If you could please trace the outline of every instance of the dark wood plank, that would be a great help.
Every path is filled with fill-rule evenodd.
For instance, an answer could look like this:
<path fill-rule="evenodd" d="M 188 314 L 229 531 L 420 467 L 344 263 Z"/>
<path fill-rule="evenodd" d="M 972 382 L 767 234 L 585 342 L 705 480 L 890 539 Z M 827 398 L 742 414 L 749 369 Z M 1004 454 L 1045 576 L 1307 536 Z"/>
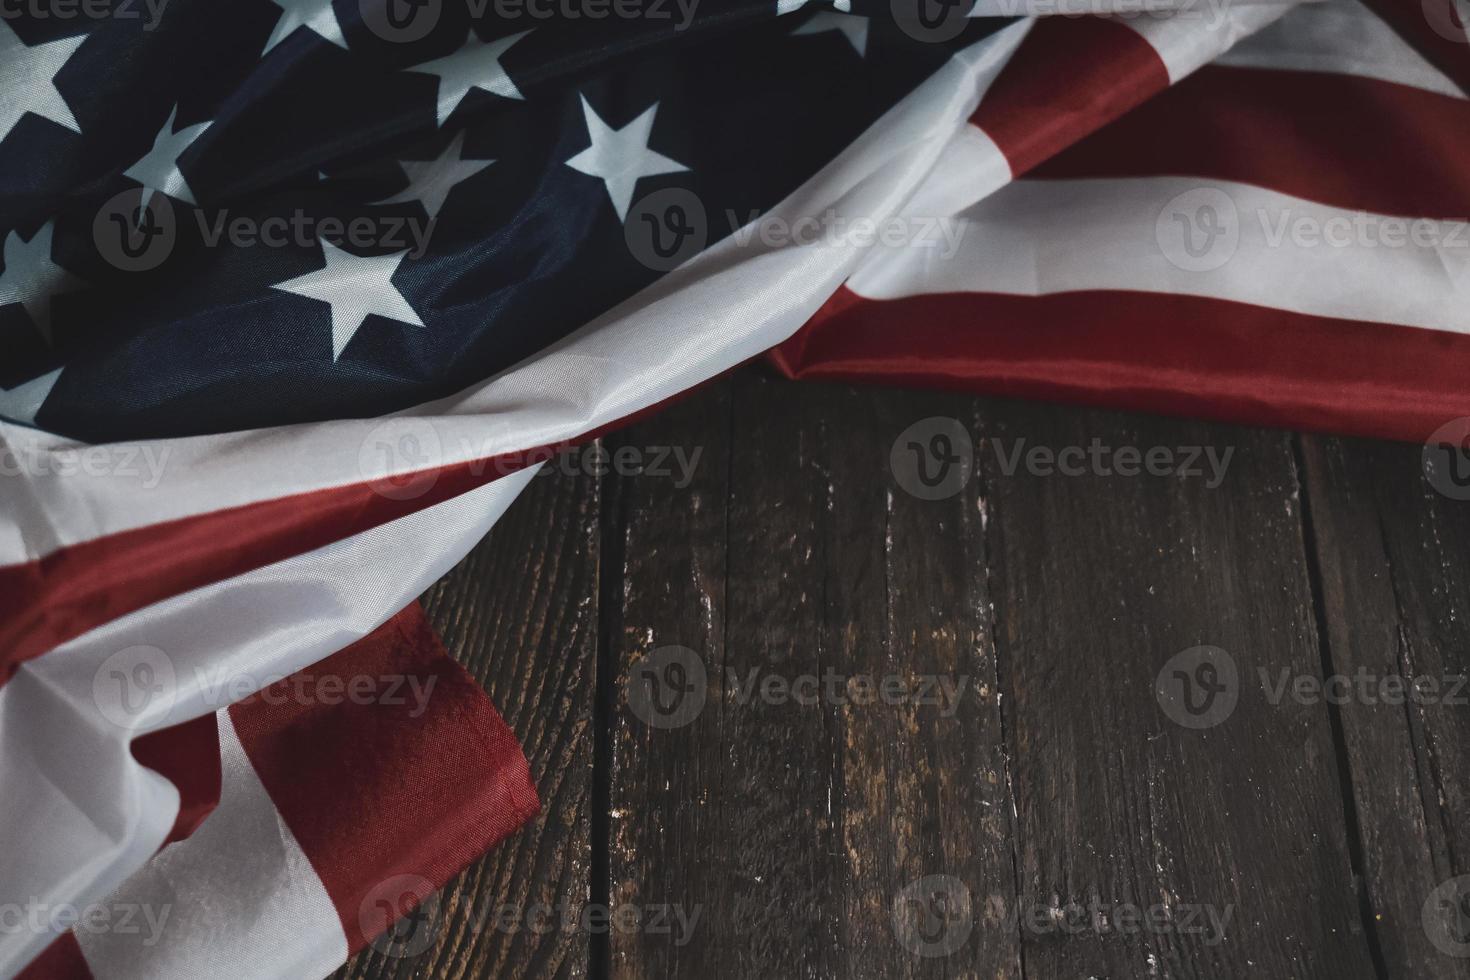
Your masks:
<path fill-rule="evenodd" d="M 623 556 L 607 573 L 619 576 L 625 604 L 613 638 L 620 681 L 613 725 L 611 891 L 615 901 L 677 905 L 701 917 L 686 946 L 641 932 L 611 936 L 611 976 L 1016 976 L 1019 970 L 1015 934 L 1004 913 L 1013 906 L 1008 797 L 990 641 L 978 499 L 973 491 L 939 503 L 908 498 L 892 485 L 888 459 L 894 437 L 912 420 L 966 399 L 783 383 L 747 372 L 623 435 L 629 445 L 671 443 L 703 448 L 703 465 L 687 490 L 650 477 L 627 482 L 616 510 Z M 647 659 L 672 644 L 694 651 L 705 671 L 703 711 L 680 728 L 647 725 L 647 668 L 668 681 L 667 663 Z M 827 675 L 895 680 L 912 692 L 919 675 L 968 682 L 955 711 L 928 704 L 855 703 L 859 687 L 827 683 Z M 785 686 L 802 677 L 817 678 L 817 691 L 802 687 L 799 704 Z M 947 899 L 952 921 L 927 921 Z M 936 926 L 926 946 L 909 925 Z"/>
<path fill-rule="evenodd" d="M 1350 680 L 1337 707 L 1352 781 L 1365 876 L 1376 936 L 1389 975 L 1429 978 L 1470 977 L 1470 876 L 1470 854 L 1470 689 L 1457 679 L 1470 673 L 1470 503 L 1452 500 L 1433 489 L 1421 470 L 1420 447 L 1306 436 L 1303 449 L 1333 673 Z M 1387 678 L 1415 679 L 1430 678 L 1441 688 L 1422 687 L 1419 700 L 1379 685 Z"/>
<path fill-rule="evenodd" d="M 569 466 L 538 476 L 481 544 L 423 597 L 425 608 L 451 654 L 480 681 L 525 748 L 544 809 L 540 817 L 473 865 L 439 894 L 439 912 L 429 921 L 437 936 L 431 947 L 412 958 L 383 955 L 369 948 L 335 975 L 340 978 L 580 978 L 588 975 L 590 937 L 580 919 L 587 897 L 591 856 L 592 714 L 596 681 L 600 481 Z M 542 909 L 555 910 L 547 926 L 540 917 Z"/>
<path fill-rule="evenodd" d="M 603 954 L 608 977 L 694 976 L 711 969 L 709 939 L 730 911 L 721 892 L 722 870 L 735 841 L 710 844 L 723 825 L 719 792 L 725 762 L 700 747 L 718 743 L 721 711 L 709 692 L 717 688 L 725 636 L 727 470 L 729 451 L 729 383 L 721 381 L 608 441 L 615 448 L 657 445 L 701 452 L 690 483 L 655 476 L 619 481 L 609 491 L 604 596 L 621 596 L 621 608 L 605 610 L 605 667 L 615 680 L 608 719 L 609 862 L 601 897 L 610 907 L 658 911 L 675 924 L 669 932 L 651 933 L 640 928 L 610 930 Z M 628 701 L 630 673 L 636 665 L 652 671 L 634 694 L 638 715 Z M 646 663 L 639 662 L 656 651 L 665 651 Z"/>
<path fill-rule="evenodd" d="M 1324 707 L 1271 706 L 1258 690 L 1258 668 L 1317 676 L 1321 667 L 1290 440 L 1286 434 L 1068 408 L 1006 404 L 988 410 L 983 431 L 1004 446 L 1089 447 L 1096 436 L 1107 446 L 1235 448 L 1226 479 L 1214 490 L 1199 478 L 1136 476 L 1005 474 L 996 453 L 982 448 L 1003 710 L 1010 741 L 1018 822 L 1016 844 L 1023 908 L 1023 961 L 1025 977 L 1373 977 L 1374 969 L 1354 891 L 1349 842 L 1329 715 Z M 1212 727 L 1188 728 L 1165 716 L 1182 692 L 1172 670 L 1207 679 L 1173 657 L 1200 644 L 1224 649 L 1238 668 L 1238 703 L 1227 717 L 1222 699 Z M 1075 934 L 1046 922 L 1092 902 L 1170 910 L 1171 929 L 1099 927 L 1085 911 Z M 1185 915 L 1231 916 L 1222 932 L 1185 933 Z"/>

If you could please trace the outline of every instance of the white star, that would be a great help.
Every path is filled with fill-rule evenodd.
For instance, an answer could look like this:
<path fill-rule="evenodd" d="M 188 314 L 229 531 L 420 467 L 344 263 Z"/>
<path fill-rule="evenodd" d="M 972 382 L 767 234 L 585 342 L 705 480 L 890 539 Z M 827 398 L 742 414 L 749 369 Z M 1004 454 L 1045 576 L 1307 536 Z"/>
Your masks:
<path fill-rule="evenodd" d="M 0 77 L 4 77 L 4 97 L 0 101 L 0 140 L 5 139 L 26 112 L 32 112 L 80 134 L 81 129 L 68 105 L 55 85 L 55 78 L 78 48 L 87 39 L 85 35 L 62 39 L 28 48 L 15 33 L 4 18 L 0 16 Z"/>
<path fill-rule="evenodd" d="M 464 46 L 447 56 L 407 69 L 412 72 L 439 75 L 439 88 L 437 102 L 437 121 L 441 127 L 472 88 L 479 88 L 508 99 L 521 100 L 525 98 L 499 61 L 505 52 L 532 31 L 528 30 L 489 42 L 483 42 L 471 31 Z"/>
<path fill-rule="evenodd" d="M 333 8 L 332 0 L 270 0 L 283 11 L 262 53 L 262 57 L 299 28 L 309 29 L 328 41 L 344 49 L 349 47 Z"/>
<path fill-rule="evenodd" d="M 178 160 L 211 124 L 210 122 L 196 124 L 175 132 L 173 128 L 178 111 L 176 106 L 147 154 L 125 171 L 125 175 L 141 183 L 145 189 L 142 202 L 145 207 L 152 193 L 157 191 L 192 205 L 196 203 L 192 190 L 179 168 Z"/>
<path fill-rule="evenodd" d="M 51 300 L 53 296 L 80 288 L 84 283 L 51 260 L 54 222 L 48 222 L 28 241 L 23 241 L 17 232 L 12 231 L 4 243 L 4 268 L 0 275 L 0 306 L 18 303 L 23 305 L 29 317 L 46 338 L 50 342 Z"/>
<path fill-rule="evenodd" d="M 36 415 L 53 389 L 62 372 L 62 367 L 9 390 L 0 390 L 0 415 L 15 421 L 34 424 Z"/>
<path fill-rule="evenodd" d="M 604 182 L 620 220 L 624 220 L 638 180 L 643 177 L 686 171 L 690 168 L 647 148 L 658 106 L 656 102 L 630 123 L 618 130 L 611 129 L 591 107 L 584 95 L 582 104 L 591 144 L 588 148 L 566 161 L 567 165 L 587 175 L 601 178 Z"/>
<path fill-rule="evenodd" d="M 426 326 L 391 280 L 407 252 L 371 257 L 361 257 L 321 241 L 326 266 L 322 269 L 273 286 L 276 289 L 328 303 L 331 308 L 333 359 L 337 360 L 369 315 L 375 314 L 420 328 Z"/>
<path fill-rule="evenodd" d="M 811 0 L 777 0 L 777 17 L 799 10 L 805 6 Z M 851 12 L 851 0 L 833 0 L 832 5 L 834 9 L 842 11 Z"/>
<path fill-rule="evenodd" d="M 792 32 L 793 35 L 808 35 L 834 31 L 842 32 L 860 56 L 864 56 L 868 34 L 869 18 L 862 16 L 824 11 L 817 14 Z"/>
<path fill-rule="evenodd" d="M 466 161 L 461 157 L 465 134 L 461 131 L 437 159 L 428 161 L 399 161 L 410 181 L 409 186 L 394 196 L 371 203 L 378 204 L 391 204 L 421 201 L 430 219 L 437 217 L 452 189 L 458 184 L 492 165 L 494 160 Z"/>

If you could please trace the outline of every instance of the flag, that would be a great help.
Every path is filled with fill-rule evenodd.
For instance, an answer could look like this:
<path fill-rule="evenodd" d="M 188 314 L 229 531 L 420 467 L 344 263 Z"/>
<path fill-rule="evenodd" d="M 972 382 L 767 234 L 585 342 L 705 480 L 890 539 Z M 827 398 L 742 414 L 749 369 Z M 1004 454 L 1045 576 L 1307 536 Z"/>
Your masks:
<path fill-rule="evenodd" d="M 0 237 L 0 329 L 12 354 L 0 371 L 0 786 L 0 818 L 29 844 L 0 856 L 0 918 L 0 975 L 50 976 L 325 975 L 537 810 L 525 763 L 502 721 L 426 629 L 413 600 L 489 530 L 553 448 L 588 439 L 763 354 L 791 376 L 906 382 L 1416 439 L 1470 406 L 1463 389 L 1466 265 L 1457 147 L 1466 130 L 1455 58 L 1353 1 L 1073 8 L 1046 0 L 992 0 L 939 7 L 840 0 L 729 0 L 718 8 L 650 2 L 602 19 L 433 3 L 171 0 L 81 22 L 27 16 L 0 20 Z M 434 738 L 452 725 L 479 734 L 477 753 Z M 155 914 L 127 933 L 109 916 L 124 908 Z"/>
<path fill-rule="evenodd" d="M 938 262 L 912 248 L 877 251 L 772 358 L 789 376 L 940 385 L 1145 411 L 1417 441 L 1470 412 L 1464 381 L 1470 366 L 1470 182 L 1464 173 L 1470 105 L 1455 81 L 1363 5 L 1331 2 L 1303 5 L 1203 65 L 1200 51 L 1183 40 L 1173 22 L 1051 18 L 1038 23 L 987 93 L 913 207 L 950 216 L 961 244 L 954 259 Z M 976 198 L 974 174 L 988 169 L 1004 187 Z M 1073 68 L 1064 77 L 1053 70 L 1059 52 Z M 1461 69 L 1470 64 L 1470 40 L 1460 46 Z"/>

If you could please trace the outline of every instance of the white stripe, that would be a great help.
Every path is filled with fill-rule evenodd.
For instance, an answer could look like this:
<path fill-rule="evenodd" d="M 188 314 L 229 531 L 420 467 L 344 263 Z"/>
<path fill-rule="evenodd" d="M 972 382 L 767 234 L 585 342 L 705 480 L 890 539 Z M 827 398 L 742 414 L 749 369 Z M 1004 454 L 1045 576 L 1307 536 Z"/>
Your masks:
<path fill-rule="evenodd" d="M 884 262 L 869 264 L 847 284 L 863 297 L 882 299 L 941 292 L 991 292 L 1021 295 L 1043 295 L 1082 290 L 1132 290 L 1216 298 L 1322 316 L 1470 332 L 1470 233 L 1465 222 L 1424 221 L 1424 234 L 1436 236 L 1439 246 L 1383 244 L 1390 229 L 1381 216 L 1335 208 L 1246 184 L 1171 177 L 1018 182 L 962 214 L 963 236 L 958 253 L 947 261 L 909 249 L 886 253 Z M 1205 238 L 1199 207 L 1212 207 L 1226 235 Z M 1193 221 L 1195 246 L 1214 245 L 1197 261 L 1184 250 L 1182 230 Z M 1329 244 L 1324 232 L 1347 245 Z M 1319 244 L 1306 244 L 1315 228 Z M 1360 241 L 1357 225 L 1368 229 Z"/>
<path fill-rule="evenodd" d="M 44 709 L 56 713 L 59 742 L 40 754 L 26 731 L 0 726 L 1 825 L 45 842 L 45 855 L 21 868 L 0 864 L 0 902 L 12 895 L 40 894 L 52 901 L 96 901 L 136 868 L 137 841 L 126 833 L 100 841 L 66 831 L 72 823 L 100 822 L 135 828 L 145 816 L 157 827 L 171 822 L 176 805 L 143 807 L 125 792 L 67 809 L 67 800 L 28 792 L 48 780 L 51 758 L 62 758 L 75 779 L 86 779 L 94 766 L 124 766 L 123 780 L 137 785 L 151 777 L 117 749 L 132 735 L 99 720 L 91 686 L 107 657 L 138 644 L 182 652 L 179 694 L 166 713 L 147 708 L 134 725 L 155 728 L 206 708 L 193 668 L 291 672 L 363 636 L 422 590 L 483 535 L 527 472 L 328 548 L 147 608 L 29 662 L 0 693 L 0 708 L 30 689 L 20 674 L 63 693 Z M 758 238 L 742 248 L 733 237 L 706 251 L 638 297 L 507 375 L 417 412 L 448 450 L 440 461 L 557 442 L 653 404 L 768 348 L 799 328 L 845 277 L 862 253 L 856 244 L 768 247 Z M 106 476 L 65 480 L 54 472 L 19 481 L 32 535 L 7 543 L 33 554 L 39 543 L 35 528 L 56 527 L 43 550 L 75 538 L 178 516 L 176 496 L 242 503 L 302 482 L 324 485 L 358 480 L 358 446 L 382 435 L 376 422 L 347 421 L 168 443 L 178 454 L 158 488 L 147 489 Z M 894 214 L 933 167 L 1025 32 L 1023 23 L 962 53 L 777 210 L 787 220 L 836 208 L 850 216 Z M 24 937 L 0 936 L 0 974 L 40 949 Z M 0 427 L 11 444 L 64 446 L 60 439 L 13 427 Z M 86 881 L 65 878 L 65 871 L 82 859 L 104 865 Z M 85 528 L 67 524 L 79 516 L 90 520 Z M 61 809 L 26 803 L 46 799 Z"/>
<path fill-rule="evenodd" d="M 1303 6 L 1223 55 L 1217 63 L 1229 66 L 1345 74 L 1396 83 L 1458 98 L 1466 97 L 1456 84 L 1416 52 L 1383 21 L 1356 0 L 1337 0 Z"/>
<path fill-rule="evenodd" d="M 1178 11 L 1203 14 L 1206 10 L 1217 10 L 1228 5 L 1291 6 L 1300 0 L 1224 0 L 976 0 L 967 17 L 1068 17 L 1113 15 L 1130 18 L 1148 18 Z"/>
<path fill-rule="evenodd" d="M 1169 15 L 1139 17 L 1112 15 L 1106 18 L 1131 28 L 1153 47 L 1166 67 L 1171 85 L 1176 83 L 1231 49 L 1234 45 L 1278 20 L 1293 9 L 1292 4 L 1237 4 L 1227 0 L 1212 0 Z"/>
<path fill-rule="evenodd" d="M 27 846 L 0 848 L 0 903 L 82 904 L 99 900 L 136 870 L 160 845 L 178 814 L 178 796 L 171 784 L 133 760 L 128 747 L 133 737 L 216 711 L 234 700 L 320 660 L 366 635 L 426 589 L 483 537 L 537 470 L 528 469 L 469 493 L 330 546 L 146 608 L 24 664 L 0 694 L 0 828 Z M 162 655 L 148 654 L 163 692 L 125 712 L 107 667 L 115 654 L 150 647 Z M 0 976 L 9 976 L 56 937 L 52 933 L 0 931 Z"/>
<path fill-rule="evenodd" d="M 772 347 L 796 331 L 856 266 L 862 249 L 853 243 L 774 247 L 730 236 L 583 329 L 507 373 L 444 400 L 404 413 L 428 421 L 440 451 L 392 464 L 394 473 L 565 441 L 651 406 Z M 0 529 L 0 563 L 18 563 L 78 542 L 199 512 L 356 482 L 379 474 L 363 469 L 384 433 L 378 420 L 346 420 L 209 437 L 154 441 L 149 444 L 165 465 L 158 481 L 111 472 L 63 476 L 31 460 L 54 463 L 73 443 L 38 431 L 0 423 L 0 444 L 13 454 L 0 473 L 13 472 L 17 455 L 36 473 L 5 477 L 4 504 L 16 523 Z M 894 107 L 844 152 L 771 212 L 788 221 L 834 209 L 845 217 L 882 219 L 895 213 L 923 179 L 1019 42 L 1028 25 L 1022 21 L 966 49 Z"/>
<path fill-rule="evenodd" d="M 163 850 L 100 905 L 110 913 L 130 913 L 133 930 L 76 928 L 75 934 L 96 980 L 195 980 L 206 977 L 325 977 L 346 960 L 349 944 L 330 896 L 259 779 L 234 730 L 227 711 L 218 714 L 223 779 L 220 804 L 192 836 Z"/>

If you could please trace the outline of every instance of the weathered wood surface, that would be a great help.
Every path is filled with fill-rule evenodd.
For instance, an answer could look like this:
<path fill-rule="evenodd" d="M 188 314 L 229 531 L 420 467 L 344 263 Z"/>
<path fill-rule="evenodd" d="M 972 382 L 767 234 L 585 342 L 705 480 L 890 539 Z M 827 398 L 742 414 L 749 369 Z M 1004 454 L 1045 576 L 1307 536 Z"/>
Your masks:
<path fill-rule="evenodd" d="M 935 393 L 790 384 L 747 370 L 606 441 L 659 473 L 540 477 L 488 540 L 425 599 L 452 652 L 480 678 L 527 747 L 546 813 L 449 888 L 438 943 L 415 960 L 361 956 L 342 977 L 1470 977 L 1470 877 L 1470 781 L 1470 688 L 1432 703 L 1388 704 L 1321 696 L 1323 678 L 1433 676 L 1446 688 L 1470 667 L 1470 505 L 1440 496 L 1424 481 L 1416 448 Z M 1223 473 L 1120 476 L 1089 465 L 1069 476 L 1025 452 L 1094 445 L 1170 449 L 1179 465 L 1194 446 L 1232 454 Z M 486 909 L 539 902 L 610 909 L 612 928 L 509 935 L 475 920 Z M 969 440 L 974 470 L 931 491 L 915 478 L 945 473 L 939 458 Z M 670 449 L 697 461 L 685 482 Z"/>
<path fill-rule="evenodd" d="M 1463 680 L 1470 668 L 1470 504 L 1445 498 L 1422 479 L 1419 447 L 1311 437 L 1304 440 L 1304 457 L 1333 673 L 1343 677 L 1427 679 L 1417 700 L 1372 685 L 1373 701 L 1353 696 L 1337 709 L 1353 797 L 1373 926 L 1389 975 L 1421 978 L 1470 977 L 1470 877 L 1443 889 L 1443 884 L 1470 873 L 1470 687 Z M 1426 900 L 1439 887 L 1428 913 L 1442 931 L 1425 928 Z M 1442 948 L 1447 941 L 1463 955 L 1449 957 Z"/>
<path fill-rule="evenodd" d="M 589 976 L 589 940 L 584 932 L 559 926 L 564 917 L 576 921 L 586 900 L 592 855 L 593 709 L 597 679 L 599 482 L 591 477 L 554 474 L 539 475 L 482 543 L 423 598 L 426 611 L 452 655 L 480 681 L 524 747 L 543 806 L 541 816 L 464 872 L 441 893 L 438 914 L 424 927 L 434 929 L 434 944 L 419 956 L 404 959 L 367 949 L 336 975 L 340 978 L 470 978 L 511 976 L 581 978 Z M 543 923 L 540 908 L 558 910 L 549 931 Z"/>

